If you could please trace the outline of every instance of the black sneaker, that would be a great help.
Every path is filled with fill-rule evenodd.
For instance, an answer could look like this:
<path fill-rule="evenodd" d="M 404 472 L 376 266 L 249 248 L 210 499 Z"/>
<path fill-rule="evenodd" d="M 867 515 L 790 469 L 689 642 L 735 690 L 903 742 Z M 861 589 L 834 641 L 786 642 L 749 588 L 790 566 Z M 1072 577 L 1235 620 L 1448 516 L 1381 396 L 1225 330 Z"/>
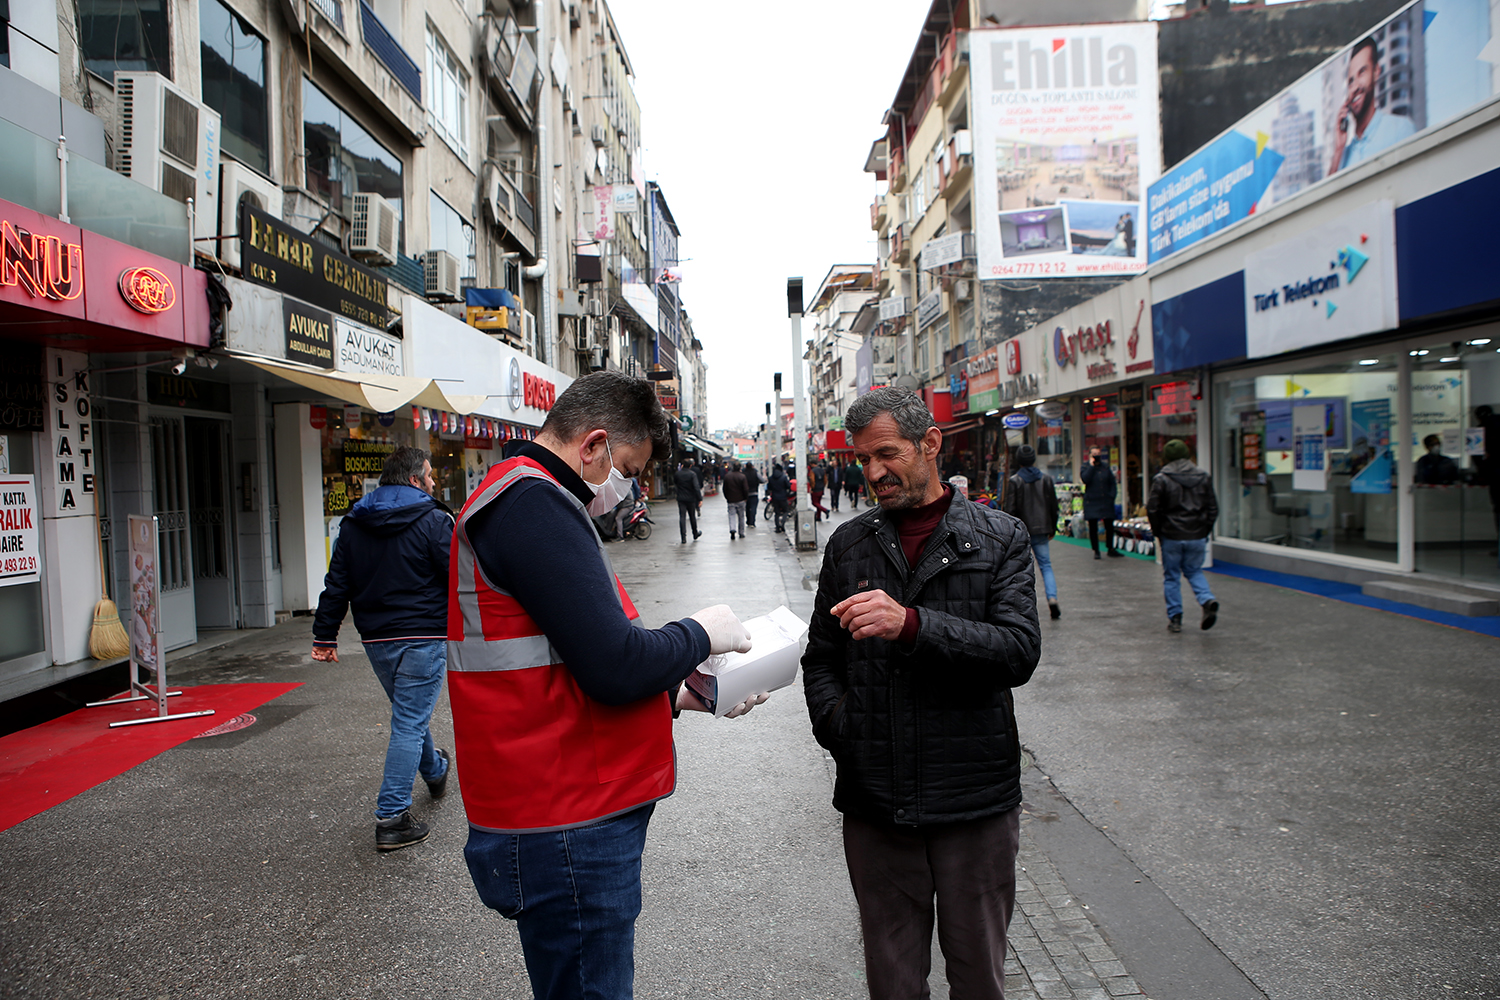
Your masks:
<path fill-rule="evenodd" d="M 1049 601 L 1049 610 L 1051 619 L 1055 620 L 1060 619 L 1061 615 L 1060 607 L 1056 601 Z"/>
<path fill-rule="evenodd" d="M 1182 616 L 1180 613 L 1175 615 L 1170 616 L 1168 627 L 1169 632 L 1174 633 L 1180 633 L 1182 629 Z"/>
<path fill-rule="evenodd" d="M 1093 550 L 1093 559 L 1097 560 L 1101 559 L 1101 553 L 1097 550 Z"/>
<path fill-rule="evenodd" d="M 1212 600 L 1202 605 L 1203 613 L 1203 618 L 1201 624 L 1201 630 L 1207 630 L 1213 627 L 1216 621 L 1219 604 L 1216 600 Z"/>
<path fill-rule="evenodd" d="M 452 771 L 451 757 L 448 751 L 441 749 L 436 751 L 447 765 L 441 777 L 434 781 L 424 779 L 431 798 L 438 799 L 444 796 L 448 779 Z"/>
<path fill-rule="evenodd" d="M 419 843 L 428 837 L 430 830 L 426 824 L 415 819 L 408 809 L 398 816 L 376 820 L 376 850 L 381 851 L 392 851 Z"/>
<path fill-rule="evenodd" d="M 1124 554 L 1115 549 L 1109 549 L 1107 555 L 1111 558 L 1123 558 Z"/>

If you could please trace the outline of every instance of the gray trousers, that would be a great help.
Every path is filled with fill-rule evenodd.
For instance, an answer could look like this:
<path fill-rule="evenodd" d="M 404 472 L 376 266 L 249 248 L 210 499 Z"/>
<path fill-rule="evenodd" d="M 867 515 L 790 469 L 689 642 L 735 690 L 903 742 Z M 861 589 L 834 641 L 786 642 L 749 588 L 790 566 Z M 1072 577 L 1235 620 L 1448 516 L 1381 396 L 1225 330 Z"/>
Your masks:
<path fill-rule="evenodd" d="M 1015 899 L 1015 860 L 1018 852 L 1020 806 L 1006 813 L 977 820 L 926 827 L 899 827 L 874 824 L 847 814 L 842 821 L 846 859 L 860 915 L 869 990 L 872 1000 L 916 1000 L 927 997 L 934 918 L 953 1000 L 1003 1000 L 1007 933 Z"/>
<path fill-rule="evenodd" d="M 732 534 L 736 532 L 743 538 L 745 530 L 746 501 L 728 502 L 729 522 Z"/>

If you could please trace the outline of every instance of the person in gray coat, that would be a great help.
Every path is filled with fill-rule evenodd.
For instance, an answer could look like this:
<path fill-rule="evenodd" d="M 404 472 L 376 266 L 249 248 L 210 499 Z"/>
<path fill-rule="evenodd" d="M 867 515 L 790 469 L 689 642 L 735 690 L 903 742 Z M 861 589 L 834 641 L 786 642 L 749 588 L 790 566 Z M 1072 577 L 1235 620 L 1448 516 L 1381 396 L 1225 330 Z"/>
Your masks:
<path fill-rule="evenodd" d="M 1052 478 L 1035 467 L 1036 453 L 1031 445 L 1022 445 L 1017 451 L 1016 460 L 1020 470 L 1009 478 L 1002 510 L 1024 522 L 1029 536 L 1033 555 L 1042 575 L 1050 616 L 1053 620 L 1061 618 L 1056 583 L 1050 559 L 1050 540 L 1056 532 L 1058 504 L 1055 486 Z"/>
<path fill-rule="evenodd" d="M 1115 515 L 1116 480 L 1107 458 L 1098 447 L 1090 448 L 1090 461 L 1081 471 L 1080 477 L 1085 487 L 1083 495 L 1083 515 L 1088 525 L 1089 537 L 1095 560 L 1101 558 L 1098 539 L 1098 528 L 1101 521 L 1104 525 L 1108 557 L 1123 557 L 1115 548 L 1113 523 Z"/>

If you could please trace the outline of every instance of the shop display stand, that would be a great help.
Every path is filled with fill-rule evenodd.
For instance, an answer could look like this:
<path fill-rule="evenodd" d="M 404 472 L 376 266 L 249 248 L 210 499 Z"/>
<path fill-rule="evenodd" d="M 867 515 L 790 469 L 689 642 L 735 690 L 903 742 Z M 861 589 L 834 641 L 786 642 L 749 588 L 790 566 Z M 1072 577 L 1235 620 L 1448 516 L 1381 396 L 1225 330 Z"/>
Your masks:
<path fill-rule="evenodd" d="M 155 700 L 157 715 L 109 723 L 110 729 L 163 721 L 214 715 L 214 709 L 177 713 L 169 713 L 167 699 L 183 694 L 181 690 L 168 691 L 160 613 L 160 584 L 154 567 L 158 546 L 158 527 L 156 516 L 129 515 L 131 550 L 138 559 L 130 574 L 133 614 L 149 623 L 153 641 L 147 656 L 156 660 L 154 665 L 141 658 L 136 630 L 133 626 L 128 674 L 129 685 L 126 690 L 105 700 L 87 703 L 86 708 L 150 700 Z M 142 669 L 152 676 L 154 684 L 143 682 L 139 676 Z"/>

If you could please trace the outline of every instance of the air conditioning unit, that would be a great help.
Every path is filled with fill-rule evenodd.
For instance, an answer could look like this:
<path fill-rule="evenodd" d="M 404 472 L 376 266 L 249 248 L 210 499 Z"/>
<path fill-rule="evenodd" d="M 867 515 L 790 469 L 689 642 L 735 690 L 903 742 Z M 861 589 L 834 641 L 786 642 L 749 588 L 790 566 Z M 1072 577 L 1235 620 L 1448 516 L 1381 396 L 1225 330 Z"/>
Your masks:
<path fill-rule="evenodd" d="M 608 135 L 606 127 L 600 124 L 595 124 L 591 130 L 591 137 L 592 141 L 595 146 L 601 146 L 605 145 L 608 139 Z"/>
<path fill-rule="evenodd" d="M 588 363 L 591 371 L 597 371 L 603 369 L 604 365 L 602 350 L 598 347 L 592 347 L 589 352 L 589 359 Z"/>
<path fill-rule="evenodd" d="M 225 160 L 222 165 L 220 188 L 220 211 L 217 256 L 231 267 L 241 268 L 240 217 L 240 205 L 244 203 L 279 219 L 283 213 L 284 195 L 278 185 L 238 162 Z"/>
<path fill-rule="evenodd" d="M 969 280 L 959 280 L 954 283 L 953 290 L 953 295 L 956 300 L 964 301 L 970 299 L 972 292 Z"/>
<path fill-rule="evenodd" d="M 956 131 L 953 135 L 952 147 L 955 154 L 959 156 L 972 155 L 973 151 L 972 138 L 970 131 L 966 129 Z"/>
<path fill-rule="evenodd" d="M 424 294 L 429 300 L 448 301 L 458 301 L 461 292 L 459 274 L 459 264 L 457 258 L 449 252 L 442 250 L 428 250 L 423 254 Z"/>
<path fill-rule="evenodd" d="M 392 266 L 397 256 L 397 214 L 395 208 L 386 198 L 374 193 L 360 192 L 353 195 L 352 225 L 349 240 L 349 254 L 357 259 L 376 266 Z"/>
<path fill-rule="evenodd" d="M 120 123 L 120 144 L 115 156 L 116 170 L 161 193 L 185 203 L 190 197 L 194 203 L 193 238 L 210 240 L 218 235 L 219 217 L 220 115 L 192 98 L 161 75 L 153 72 L 116 72 L 115 81 Z"/>
<path fill-rule="evenodd" d="M 587 315 L 594 317 L 601 317 L 605 315 L 605 309 L 604 302 L 597 298 L 590 298 L 587 303 Z"/>

